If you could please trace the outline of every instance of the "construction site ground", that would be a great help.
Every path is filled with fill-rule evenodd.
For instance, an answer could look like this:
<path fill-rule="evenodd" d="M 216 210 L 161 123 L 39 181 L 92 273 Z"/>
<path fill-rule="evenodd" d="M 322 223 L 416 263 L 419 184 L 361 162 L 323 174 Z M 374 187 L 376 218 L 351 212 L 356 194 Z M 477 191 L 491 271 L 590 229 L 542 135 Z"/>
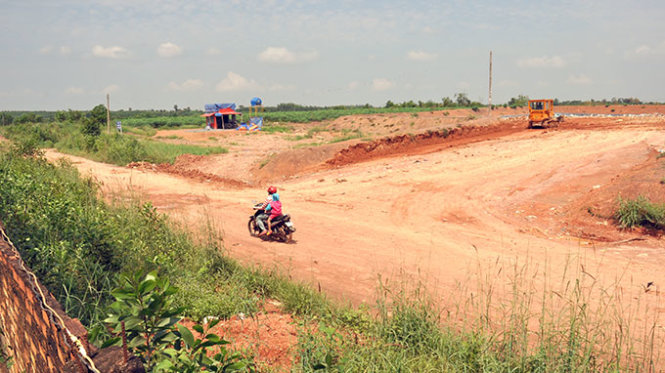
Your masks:
<path fill-rule="evenodd" d="M 132 190 L 153 203 L 160 211 L 187 222 L 202 225 L 211 223 L 221 231 L 227 253 L 244 263 L 282 269 L 294 279 L 310 284 L 336 300 L 357 304 L 375 302 L 379 281 L 422 283 L 443 307 L 453 299 L 447 296 L 477 283 L 483 269 L 494 268 L 494 280 L 510 289 L 509 269 L 523 262 L 554 279 L 581 274 L 570 269 L 580 263 L 583 273 L 602 285 L 616 284 L 625 290 L 628 299 L 644 295 L 660 314 L 658 287 L 665 286 L 665 246 L 659 232 L 643 229 L 621 230 L 612 218 L 619 196 L 631 199 L 643 194 L 655 202 L 665 203 L 665 149 L 665 106 L 647 105 L 643 106 L 588 106 L 555 108 L 562 113 L 606 114 L 598 117 L 570 117 L 554 129 L 527 129 L 524 109 L 500 108 L 489 117 L 486 111 L 458 110 L 342 117 L 323 123 L 291 124 L 293 132 L 279 133 L 184 130 L 159 131 L 154 137 L 163 141 L 228 147 L 229 153 L 210 156 L 181 156 L 174 165 L 133 164 L 124 168 L 48 151 L 47 158 L 68 157 L 81 172 L 98 180 L 107 195 Z M 248 235 L 247 226 L 253 200 L 265 200 L 267 185 L 277 185 L 286 213 L 290 214 L 297 229 L 290 243 L 269 242 Z M 354 139 L 340 142 L 335 139 L 349 133 L 360 134 Z"/>

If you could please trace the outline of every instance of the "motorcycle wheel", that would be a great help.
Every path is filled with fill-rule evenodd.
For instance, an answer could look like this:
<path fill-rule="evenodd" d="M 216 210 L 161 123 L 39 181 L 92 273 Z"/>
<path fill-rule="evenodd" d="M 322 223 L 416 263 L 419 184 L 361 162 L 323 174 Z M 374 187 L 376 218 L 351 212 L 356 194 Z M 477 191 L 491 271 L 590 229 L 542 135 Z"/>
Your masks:
<path fill-rule="evenodd" d="M 280 241 L 284 242 L 285 243 L 290 242 L 292 238 L 292 233 L 288 228 L 283 225 L 278 229 L 280 229 L 280 233 L 279 235 Z"/>
<path fill-rule="evenodd" d="M 258 236 L 258 228 L 256 225 L 256 223 L 254 218 L 250 218 L 248 222 L 248 230 L 251 236 L 254 237 Z"/>

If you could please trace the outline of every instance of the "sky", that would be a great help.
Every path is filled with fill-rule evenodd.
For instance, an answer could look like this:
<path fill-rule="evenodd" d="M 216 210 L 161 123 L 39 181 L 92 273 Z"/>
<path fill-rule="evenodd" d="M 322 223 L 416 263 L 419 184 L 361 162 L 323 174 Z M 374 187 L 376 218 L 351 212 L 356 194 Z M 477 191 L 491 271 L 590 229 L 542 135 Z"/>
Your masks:
<path fill-rule="evenodd" d="M 172 109 L 174 105 L 202 110 L 205 103 L 232 102 L 248 106 L 252 97 L 260 97 L 267 106 L 290 102 L 306 105 L 383 105 L 388 102 L 440 100 L 464 92 L 471 100 L 487 103 L 489 91 L 489 52 L 493 54 L 492 103 L 501 104 L 521 94 L 534 98 L 593 99 L 634 96 L 644 101 L 665 101 L 665 0 L 498 1 L 394 1 L 303 0 L 299 1 L 100 0 L 76 1 L 0 0 L 0 110 L 87 110 L 106 101 L 107 92 L 111 96 L 111 109 Z"/>

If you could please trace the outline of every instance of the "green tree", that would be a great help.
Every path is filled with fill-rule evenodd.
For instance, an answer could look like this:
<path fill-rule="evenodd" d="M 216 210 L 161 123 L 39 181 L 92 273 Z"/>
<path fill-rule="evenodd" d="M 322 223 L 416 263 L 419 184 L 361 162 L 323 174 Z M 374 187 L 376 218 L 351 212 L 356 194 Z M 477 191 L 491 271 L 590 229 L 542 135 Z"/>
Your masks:
<path fill-rule="evenodd" d="M 67 113 L 69 121 L 76 122 L 82 119 L 82 114 L 80 111 L 74 110 L 69 109 Z"/>
<path fill-rule="evenodd" d="M 8 113 L 4 112 L 0 112 L 0 125 L 7 125 L 11 124 L 14 120 L 13 116 Z"/>
<path fill-rule="evenodd" d="M 93 136 L 95 137 L 100 135 L 102 127 L 106 121 L 106 108 L 102 105 L 97 105 L 92 109 L 88 115 L 84 120 L 82 124 L 81 131 L 84 135 Z"/>
<path fill-rule="evenodd" d="M 38 123 L 42 121 L 42 118 L 34 113 L 24 113 L 22 114 L 16 118 L 14 120 L 15 123 Z"/>
<path fill-rule="evenodd" d="M 55 113 L 55 117 L 56 121 L 61 122 L 63 122 L 67 120 L 67 113 L 64 111 L 58 111 Z"/>
<path fill-rule="evenodd" d="M 445 107 L 450 107 L 454 106 L 454 101 L 448 97 L 444 97 L 443 99 L 442 97 L 442 106 Z"/>
<path fill-rule="evenodd" d="M 458 106 L 466 107 L 470 105 L 471 103 L 470 99 L 468 98 L 466 93 L 459 93 L 455 94 L 455 100 Z"/>
<path fill-rule="evenodd" d="M 508 105 L 508 106 L 513 107 L 519 107 L 528 105 L 529 97 L 521 94 L 517 96 L 519 97 L 514 97 L 509 100 Z"/>

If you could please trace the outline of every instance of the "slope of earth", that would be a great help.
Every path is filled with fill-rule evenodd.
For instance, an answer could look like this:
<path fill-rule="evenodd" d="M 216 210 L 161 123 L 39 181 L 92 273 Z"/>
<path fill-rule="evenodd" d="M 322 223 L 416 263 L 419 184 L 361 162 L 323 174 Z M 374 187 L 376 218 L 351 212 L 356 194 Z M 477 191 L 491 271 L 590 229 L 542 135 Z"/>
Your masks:
<path fill-rule="evenodd" d="M 339 153 L 324 156 L 303 174 L 276 182 L 287 213 L 292 214 L 297 230 L 290 245 L 250 238 L 246 229 L 252 199 L 264 199 L 264 187 L 239 188 L 147 169 L 132 169 L 96 163 L 82 158 L 71 157 L 78 168 L 103 182 L 103 191 L 110 193 L 131 189 L 142 193 L 162 211 L 195 224 L 207 220 L 222 231 L 228 253 L 244 262 L 286 270 L 295 279 L 312 284 L 334 298 L 356 304 L 374 302 L 379 278 L 384 282 L 423 281 L 441 304 L 450 305 L 451 296 L 465 286 L 473 288 L 491 267 L 498 283 L 510 289 L 509 269 L 529 261 L 551 278 L 570 278 L 571 263 L 582 264 L 583 272 L 605 287 L 618 283 L 628 300 L 643 296 L 646 283 L 665 284 L 662 263 L 665 259 L 662 239 L 639 231 L 621 232 L 606 217 L 615 194 L 663 187 L 654 181 L 663 176 L 662 163 L 654 154 L 665 147 L 665 121 L 662 116 L 627 118 L 574 118 L 551 130 L 528 130 L 512 120 L 475 123 L 488 129 L 467 130 L 467 135 L 437 143 L 399 144 L 391 154 L 360 156 L 340 167 L 324 163 Z M 657 314 L 665 311 L 657 306 L 659 291 L 646 294 Z M 243 135 L 260 143 L 260 138 L 280 135 Z M 226 167 L 235 160 L 221 157 L 217 160 Z M 53 159 L 62 155 L 50 151 L 47 156 Z M 492 133 L 496 126 L 509 130 Z M 496 288 L 496 297 L 502 297 L 501 287 Z M 533 286 L 539 290 L 543 284 L 537 281 Z M 484 135 L 474 138 L 475 130 Z M 401 137 L 410 143 L 411 136 Z M 273 169 L 270 162 L 263 166 Z"/>
<path fill-rule="evenodd" d="M 400 113 L 344 116 L 331 121 L 307 123 L 276 123 L 272 125 L 284 127 L 287 132 L 266 133 L 229 130 L 225 131 L 185 130 L 161 130 L 153 137 L 161 141 L 209 146 L 216 145 L 228 148 L 230 153 L 203 157 L 186 156 L 176 162 L 175 168 L 182 173 L 192 170 L 229 180 L 234 179 L 244 184 L 260 185 L 270 181 L 284 180 L 305 173 L 325 168 L 328 160 L 347 146 L 359 143 L 407 135 L 411 137 L 422 133 L 447 131 L 469 127 L 480 127 L 496 124 L 497 118 L 526 115 L 526 108 L 498 108 L 493 109 L 491 117 L 487 117 L 486 109 L 475 110 L 469 109 L 438 110 L 415 113 Z M 554 108 L 559 112 L 615 115 L 620 114 L 664 114 L 665 105 L 598 105 L 594 106 L 563 106 Z M 491 136 L 506 135 L 505 130 L 514 131 L 527 125 L 521 117 L 507 120 L 512 123 L 501 130 L 502 134 L 495 133 Z M 661 120 L 656 117 L 647 117 L 642 120 Z M 357 138 L 347 141 L 339 141 L 349 136 Z M 412 149 L 423 145 L 419 143 L 407 147 Z M 432 151 L 431 147 L 420 152 Z M 479 141 L 483 138 L 478 136 L 475 141 Z M 437 142 L 429 141 L 430 145 Z"/>
<path fill-rule="evenodd" d="M 372 301 L 377 276 L 390 277 L 401 273 L 424 274 L 440 288 L 447 289 L 470 274 L 479 261 L 546 255 L 555 269 L 571 251 L 581 250 L 575 229 L 560 230 L 567 218 L 557 214 L 571 208 L 573 202 L 584 199 L 596 185 L 608 185 L 615 175 L 625 173 L 649 161 L 655 149 L 664 145 L 663 123 L 622 123 L 619 127 L 596 119 L 571 121 L 555 131 L 523 131 L 424 153 L 420 151 L 352 164 L 342 168 L 325 169 L 278 183 L 287 211 L 292 214 L 297 227 L 295 242 L 289 245 L 260 241 L 247 235 L 246 224 L 251 199 L 263 199 L 264 188 L 238 189 L 147 170 L 135 170 L 104 165 L 78 158 L 74 162 L 84 173 L 90 173 L 103 182 L 107 190 L 123 189 L 130 185 L 142 192 L 164 211 L 194 220 L 206 215 L 223 229 L 225 244 L 234 255 L 248 262 L 274 265 L 290 271 L 294 277 L 316 284 L 331 295 L 356 302 Z M 656 248 L 663 244 L 657 238 L 647 237 L 644 241 L 606 248 L 591 255 L 597 269 L 611 274 L 633 262 L 639 262 L 643 269 L 633 275 L 643 283 L 661 275 L 656 268 L 664 254 Z M 552 232 L 533 224 L 544 220 L 542 210 L 554 215 Z M 535 205 L 541 200 L 550 204 L 545 206 Z"/>

